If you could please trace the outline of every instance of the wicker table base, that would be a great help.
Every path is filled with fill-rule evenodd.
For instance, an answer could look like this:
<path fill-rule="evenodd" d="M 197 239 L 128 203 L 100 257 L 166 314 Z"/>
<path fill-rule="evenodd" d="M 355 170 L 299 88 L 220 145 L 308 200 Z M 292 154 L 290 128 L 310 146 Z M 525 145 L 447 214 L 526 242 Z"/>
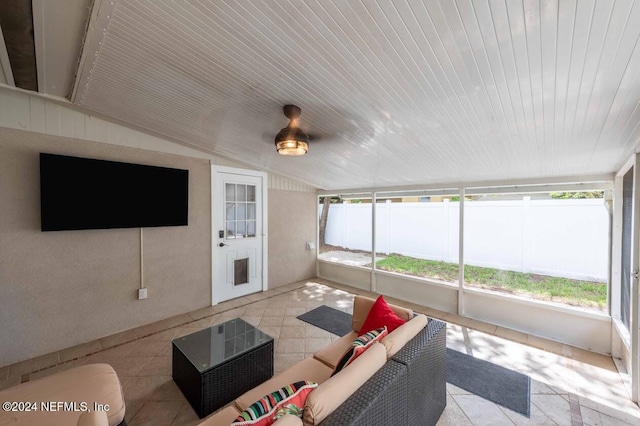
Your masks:
<path fill-rule="evenodd" d="M 274 372 L 274 343 L 272 339 L 264 343 L 248 349 L 237 356 L 230 357 L 222 362 L 214 365 L 204 371 L 196 367 L 192 361 L 182 351 L 177 338 L 173 343 L 172 375 L 174 380 L 201 419 L 214 411 L 230 402 L 244 393 L 272 377 Z M 216 329 L 219 325 L 211 327 Z"/>

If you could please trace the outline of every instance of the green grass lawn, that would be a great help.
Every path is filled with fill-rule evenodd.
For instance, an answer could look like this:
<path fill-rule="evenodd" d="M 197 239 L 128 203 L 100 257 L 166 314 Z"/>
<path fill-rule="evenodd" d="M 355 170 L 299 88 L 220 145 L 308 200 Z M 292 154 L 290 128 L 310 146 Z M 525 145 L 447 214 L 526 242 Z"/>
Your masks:
<path fill-rule="evenodd" d="M 465 284 L 470 286 L 488 289 L 531 297 L 535 299 L 565 303 L 570 305 L 600 309 L 604 309 L 606 305 L 607 287 L 605 283 L 582 281 L 556 277 L 465 265 Z M 377 268 L 384 270 L 416 276 L 436 279 L 449 282 L 458 282 L 458 264 L 413 258 L 396 254 L 391 255 L 376 262 Z"/>

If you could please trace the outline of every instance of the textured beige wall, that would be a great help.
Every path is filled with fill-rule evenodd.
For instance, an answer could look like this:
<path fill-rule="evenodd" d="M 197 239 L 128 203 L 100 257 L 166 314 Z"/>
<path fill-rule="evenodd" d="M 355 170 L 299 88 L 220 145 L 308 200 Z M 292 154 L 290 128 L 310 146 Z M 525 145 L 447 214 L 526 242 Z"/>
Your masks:
<path fill-rule="evenodd" d="M 316 276 L 316 250 L 308 251 L 305 246 L 307 241 L 316 242 L 317 206 L 317 197 L 315 193 L 270 189 L 268 196 L 269 236 L 269 286 L 272 288 Z"/>
<path fill-rule="evenodd" d="M 37 356 L 209 305 L 211 300 L 210 241 L 210 170 L 209 161 L 79 140 L 0 128 L 0 366 Z M 149 299 L 140 301 L 135 298 L 140 284 L 140 229 L 129 229 L 40 232 L 39 152 L 44 152 L 178 168 L 189 169 L 189 225 L 185 227 L 144 228 L 145 285 L 149 292 Z"/>

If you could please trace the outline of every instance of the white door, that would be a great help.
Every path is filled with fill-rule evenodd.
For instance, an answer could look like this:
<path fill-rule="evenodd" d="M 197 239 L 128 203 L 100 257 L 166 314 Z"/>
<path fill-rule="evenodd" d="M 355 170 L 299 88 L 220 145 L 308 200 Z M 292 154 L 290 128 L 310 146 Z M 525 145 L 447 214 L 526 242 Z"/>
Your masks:
<path fill-rule="evenodd" d="M 247 170 L 212 165 L 212 282 L 212 304 L 265 290 L 267 285 L 266 280 L 266 223 L 262 220 L 266 210 L 266 174 Z"/>

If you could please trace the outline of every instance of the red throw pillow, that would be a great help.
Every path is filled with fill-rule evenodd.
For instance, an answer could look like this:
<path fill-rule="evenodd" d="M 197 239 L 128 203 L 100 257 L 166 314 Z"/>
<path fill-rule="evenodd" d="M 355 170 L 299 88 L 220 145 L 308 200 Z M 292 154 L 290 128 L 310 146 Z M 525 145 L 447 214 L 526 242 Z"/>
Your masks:
<path fill-rule="evenodd" d="M 379 328 L 386 326 L 389 334 L 398 327 L 406 322 L 406 321 L 400 318 L 393 312 L 384 299 L 382 295 L 380 295 L 372 307 L 364 323 L 359 332 L 360 335 Z"/>

